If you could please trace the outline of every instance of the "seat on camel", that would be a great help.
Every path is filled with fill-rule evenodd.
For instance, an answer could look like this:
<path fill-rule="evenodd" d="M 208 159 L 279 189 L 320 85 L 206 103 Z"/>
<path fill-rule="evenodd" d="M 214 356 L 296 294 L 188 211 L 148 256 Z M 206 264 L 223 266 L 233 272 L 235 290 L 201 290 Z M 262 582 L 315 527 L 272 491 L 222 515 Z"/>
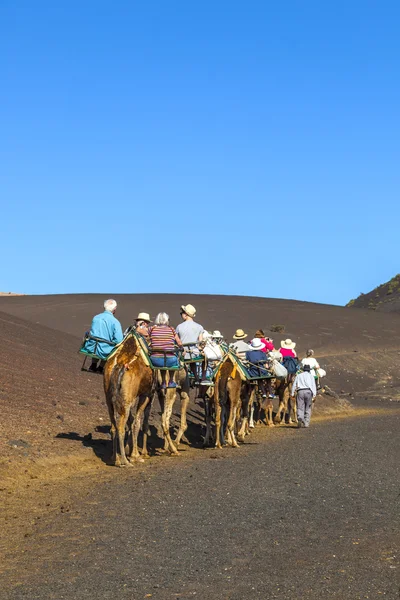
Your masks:
<path fill-rule="evenodd" d="M 251 364 L 252 371 L 250 374 L 248 366 L 249 368 L 250 364 L 242 361 L 232 349 L 229 349 L 229 355 L 233 361 L 237 368 L 243 381 L 256 384 L 259 380 L 266 380 L 275 378 L 275 375 L 266 368 L 256 364 Z"/>
<path fill-rule="evenodd" d="M 98 349 L 99 345 L 105 343 L 109 345 L 114 347 L 110 354 L 107 358 L 115 351 L 115 347 L 119 345 L 103 338 L 98 337 L 90 335 L 90 333 L 86 332 L 81 346 L 78 352 L 85 355 L 85 357 L 81 369 L 82 371 L 86 370 L 85 365 L 87 358 L 90 358 L 105 361 L 104 356 L 99 356 Z M 85 347 L 88 341 L 94 341 L 93 350 L 88 351 Z"/>
<path fill-rule="evenodd" d="M 164 371 L 178 371 L 184 366 L 180 356 L 178 352 L 176 354 L 172 355 L 168 353 L 163 349 L 155 348 L 151 348 L 149 352 L 150 361 L 150 365 L 152 369 L 157 370 Z M 158 356 L 158 358 L 163 358 L 164 366 L 156 366 L 152 364 L 151 359 L 152 354 L 156 353 L 159 355 L 162 354 L 162 357 Z M 178 360 L 178 364 L 175 366 L 167 366 L 167 358 L 172 357 L 170 356 L 175 356 Z"/>

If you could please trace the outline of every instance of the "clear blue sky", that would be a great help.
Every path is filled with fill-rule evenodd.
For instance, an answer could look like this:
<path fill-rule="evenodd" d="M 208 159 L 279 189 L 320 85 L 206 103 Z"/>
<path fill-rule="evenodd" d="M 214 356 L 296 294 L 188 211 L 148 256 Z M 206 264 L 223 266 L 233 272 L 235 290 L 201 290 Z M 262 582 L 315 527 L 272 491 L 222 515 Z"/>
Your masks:
<path fill-rule="evenodd" d="M 282 0 L 144 1 L 125 0 L 2 0 L 0 7 L 0 113 L 1 267 L 0 290 L 32 293 L 105 292 L 174 292 L 255 295 L 341 304 L 399 273 L 400 95 L 399 71 L 400 41 L 398 33 L 400 3 L 394 0 Z"/>

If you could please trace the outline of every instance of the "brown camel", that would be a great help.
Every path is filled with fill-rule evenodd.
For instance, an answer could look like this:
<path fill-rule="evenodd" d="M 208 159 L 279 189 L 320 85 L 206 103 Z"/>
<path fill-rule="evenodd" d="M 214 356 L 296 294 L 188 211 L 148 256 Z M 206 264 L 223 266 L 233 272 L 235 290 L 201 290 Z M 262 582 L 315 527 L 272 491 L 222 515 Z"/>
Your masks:
<path fill-rule="evenodd" d="M 285 415 L 288 414 L 289 420 L 288 419 L 289 424 L 294 422 L 297 423 L 297 412 L 296 401 L 291 397 L 290 392 L 294 380 L 295 374 L 289 374 L 284 378 L 276 378 L 275 387 L 275 391 L 278 395 L 279 399 L 279 404 L 277 412 L 274 419 L 274 423 L 279 424 L 285 421 Z M 291 417 L 293 411 L 293 420 Z"/>
<path fill-rule="evenodd" d="M 143 442 L 143 454 L 147 456 L 147 442 L 148 422 L 151 400 L 154 392 L 155 384 L 154 372 L 144 359 L 136 336 L 134 332 L 125 339 L 106 363 L 104 371 L 104 387 L 111 424 L 111 433 L 113 444 L 113 463 L 117 466 L 126 466 L 131 465 L 126 455 L 125 446 L 125 426 L 130 423 L 131 437 L 131 451 L 129 455 L 130 459 L 141 460 L 138 445 L 138 436 L 143 414 L 145 420 Z"/>
<path fill-rule="evenodd" d="M 228 444 L 234 447 L 239 447 L 235 435 L 235 428 L 237 415 L 241 405 L 241 389 L 242 381 L 236 366 L 229 356 L 221 365 L 217 373 L 215 380 L 214 393 L 211 398 L 206 398 L 206 434 L 204 442 L 204 446 L 209 446 L 211 438 L 211 428 L 212 412 L 214 412 L 215 418 L 215 448 L 221 448 L 225 443 L 224 433 L 226 429 Z"/>
<path fill-rule="evenodd" d="M 158 385 L 157 392 L 161 409 L 162 417 L 161 415 L 162 428 L 165 441 L 164 450 L 168 450 L 175 455 L 179 454 L 178 449 L 182 438 L 187 428 L 187 422 L 186 417 L 189 400 L 189 380 L 187 370 L 183 367 L 177 371 L 174 378 L 178 388 L 168 388 L 164 390 Z M 177 393 L 179 394 L 181 402 L 181 409 L 180 426 L 175 441 L 172 440 L 170 432 L 170 422 L 173 406 L 176 400 Z M 161 379 L 159 374 L 158 382 L 160 385 Z"/>

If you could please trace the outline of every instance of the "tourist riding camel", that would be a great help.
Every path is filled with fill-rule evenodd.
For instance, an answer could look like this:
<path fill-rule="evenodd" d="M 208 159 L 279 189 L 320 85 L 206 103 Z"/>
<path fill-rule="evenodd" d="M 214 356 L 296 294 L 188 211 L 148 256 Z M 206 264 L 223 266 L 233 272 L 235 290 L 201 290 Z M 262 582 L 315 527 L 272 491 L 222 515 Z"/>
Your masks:
<path fill-rule="evenodd" d="M 275 350 L 273 342 L 274 341 L 270 338 L 265 336 L 265 333 L 260 329 L 258 330 L 257 330 L 254 336 L 255 338 L 259 338 L 264 345 L 265 347 L 264 352 L 269 352 Z"/>
<path fill-rule="evenodd" d="M 317 388 L 317 390 L 320 386 L 319 385 L 319 375 L 318 371 L 320 368 L 319 362 L 315 359 L 314 355 L 314 351 L 312 349 L 308 349 L 306 352 L 306 357 L 301 360 L 301 362 L 302 366 L 309 365 L 311 370 L 311 374 L 314 378 L 316 382 Z"/>
<path fill-rule="evenodd" d="M 246 352 L 246 360 L 249 364 L 245 366 L 250 377 L 255 377 L 270 376 L 270 374 L 267 370 L 266 355 L 264 349 L 265 347 L 260 338 L 254 338 L 250 343 L 250 350 Z M 259 382 L 263 399 L 267 397 L 267 391 L 263 380 Z"/>
<path fill-rule="evenodd" d="M 84 349 L 88 352 L 95 353 L 101 359 L 100 361 L 96 358 L 92 358 L 92 362 L 88 370 L 92 372 L 102 373 L 104 367 L 105 361 L 115 346 L 121 342 L 123 338 L 122 328 L 120 323 L 114 316 L 117 306 L 117 302 L 113 299 L 109 299 L 104 302 L 104 312 L 93 317 L 91 327 L 88 338 L 84 345 Z"/>
<path fill-rule="evenodd" d="M 222 359 L 223 357 L 223 352 L 219 344 L 220 339 L 222 339 L 220 332 L 216 331 L 211 334 L 207 331 L 203 331 L 202 353 L 204 354 L 205 360 L 205 369 L 203 370 L 201 384 L 202 385 L 210 386 L 212 383 L 211 378 L 215 368 Z"/>
<path fill-rule="evenodd" d="M 151 321 L 150 316 L 149 314 L 144 312 L 140 312 L 135 320 L 135 324 L 134 325 L 136 332 L 143 336 L 146 340 L 146 342 L 149 338 L 149 328 Z"/>
<path fill-rule="evenodd" d="M 313 399 L 316 397 L 316 389 L 315 380 L 310 371 L 311 371 L 310 366 L 307 364 L 303 366 L 303 372 L 296 375 L 291 392 L 291 396 L 294 398 L 297 392 L 296 402 L 297 408 L 298 428 L 305 427 L 309 427 L 310 423 Z"/>
<path fill-rule="evenodd" d="M 169 325 L 169 315 L 164 312 L 160 312 L 156 317 L 154 326 L 149 329 L 150 353 L 151 363 L 156 367 L 165 367 L 161 372 L 161 388 L 165 389 L 167 387 L 166 380 L 166 367 L 179 367 L 179 360 L 176 353 L 175 343 L 182 348 L 182 343 L 180 338 L 176 331 Z M 168 370 L 169 376 L 168 388 L 176 387 L 174 380 L 175 369 Z"/>
<path fill-rule="evenodd" d="M 289 381 L 297 371 L 299 364 L 296 353 L 294 349 L 296 345 L 292 340 L 288 338 L 288 339 L 281 341 L 281 347 L 279 350 L 283 358 L 283 364 L 287 370 L 289 375 Z"/>
<path fill-rule="evenodd" d="M 243 340 L 248 336 L 242 329 L 237 329 L 233 336 L 234 342 L 229 346 L 241 360 L 246 360 L 246 352 L 250 351 L 251 349 L 250 345 Z"/>
<path fill-rule="evenodd" d="M 176 331 L 182 342 L 185 347 L 185 352 L 184 357 L 189 363 L 196 382 L 199 380 L 197 366 L 196 362 L 190 363 L 190 359 L 196 358 L 200 356 L 200 351 L 198 344 L 203 341 L 203 336 L 204 328 L 199 324 L 194 321 L 196 310 L 194 306 L 190 304 L 181 306 L 180 314 L 182 318 L 183 322 L 177 326 Z M 204 363 L 203 365 L 203 372 L 204 370 Z"/>

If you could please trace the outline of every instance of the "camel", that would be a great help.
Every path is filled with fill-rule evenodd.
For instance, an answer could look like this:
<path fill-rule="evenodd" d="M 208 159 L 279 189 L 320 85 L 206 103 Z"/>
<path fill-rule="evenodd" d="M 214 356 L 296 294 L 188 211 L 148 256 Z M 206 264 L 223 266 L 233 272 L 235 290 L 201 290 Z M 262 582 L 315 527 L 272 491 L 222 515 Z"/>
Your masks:
<path fill-rule="evenodd" d="M 104 371 L 104 387 L 111 424 L 111 433 L 113 444 L 113 463 L 117 466 L 133 466 L 129 460 L 143 460 L 140 456 L 138 445 L 138 437 L 142 416 L 144 417 L 143 455 L 147 455 L 147 441 L 148 423 L 151 401 L 154 392 L 155 384 L 154 372 L 144 360 L 136 334 L 131 334 L 123 341 L 106 363 Z M 131 450 L 127 459 L 125 448 L 125 429 L 127 424 L 130 424 L 131 438 Z"/>
<path fill-rule="evenodd" d="M 277 412 L 274 419 L 274 423 L 279 424 L 285 421 L 285 416 L 288 412 L 289 420 L 289 424 L 293 423 L 297 423 L 297 413 L 296 400 L 290 396 L 290 391 L 296 374 L 289 374 L 284 378 L 276 378 L 275 383 L 275 390 L 279 397 L 279 404 Z M 293 411 L 293 419 L 290 417 Z"/>
<path fill-rule="evenodd" d="M 168 388 L 164 390 L 158 385 L 157 393 L 161 409 L 162 417 L 161 415 L 162 428 L 165 440 L 164 450 L 168 450 L 175 455 L 179 454 L 178 450 L 182 438 L 187 428 L 187 422 L 186 417 L 189 400 L 189 380 L 187 370 L 183 367 L 175 373 L 175 381 L 177 384 L 177 388 Z M 173 406 L 176 400 L 177 391 L 181 401 L 181 409 L 180 426 L 174 442 L 170 434 L 170 420 L 172 413 Z M 158 384 L 162 381 L 159 375 Z"/>
<path fill-rule="evenodd" d="M 232 359 L 229 356 L 221 365 L 217 373 L 215 380 L 214 393 L 212 397 L 205 400 L 206 424 L 206 434 L 204 442 L 204 446 L 209 446 L 211 438 L 211 422 L 213 408 L 215 417 L 215 448 L 221 448 L 225 443 L 224 433 L 226 428 L 228 444 L 234 447 L 239 447 L 235 435 L 235 428 L 237 417 L 241 404 L 241 388 L 242 382 L 241 377 Z M 227 409 L 229 404 L 229 413 Z"/>

